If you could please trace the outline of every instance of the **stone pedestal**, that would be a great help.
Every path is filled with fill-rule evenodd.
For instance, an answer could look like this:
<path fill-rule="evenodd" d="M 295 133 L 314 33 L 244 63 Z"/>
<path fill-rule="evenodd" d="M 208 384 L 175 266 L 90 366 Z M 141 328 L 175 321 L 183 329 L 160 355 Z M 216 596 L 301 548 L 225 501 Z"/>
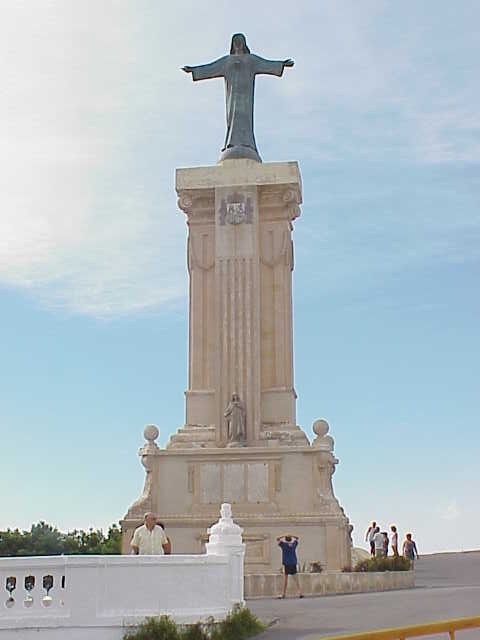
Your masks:
<path fill-rule="evenodd" d="M 144 512 L 155 511 L 165 526 L 173 545 L 173 553 L 203 553 L 208 539 L 207 530 L 215 520 L 220 504 L 230 501 L 235 520 L 244 530 L 243 539 L 246 545 L 245 573 L 270 573 L 281 568 L 281 558 L 275 537 L 290 533 L 300 537 L 299 562 L 308 568 L 311 562 L 320 562 L 324 568 L 337 571 L 350 564 L 351 543 L 349 522 L 333 493 L 332 477 L 337 461 L 332 452 L 333 442 L 329 435 L 318 435 L 312 445 L 229 448 L 229 447 L 160 449 L 151 441 L 152 427 L 147 427 L 145 431 L 150 440 L 140 451 L 142 462 L 147 471 L 144 491 L 141 497 L 129 510 L 122 523 L 124 553 L 129 553 L 129 545 L 134 529 L 142 523 Z"/>
<path fill-rule="evenodd" d="M 317 562 L 334 571 L 350 564 L 350 525 L 333 493 L 331 479 L 336 463 L 326 421 L 315 422 L 316 439 L 312 445 L 296 422 L 296 397 L 293 374 L 292 287 L 293 254 L 292 223 L 300 214 L 299 206 L 302 200 L 300 175 L 297 163 L 262 163 L 244 160 L 227 160 L 213 167 L 177 169 L 176 180 L 179 207 L 187 215 L 190 289 L 189 368 L 185 425 L 172 436 L 164 451 L 156 446 L 157 428 L 148 426 L 144 434 L 148 443 L 139 452 L 147 473 L 143 495 L 129 510 L 123 522 L 124 552 L 128 552 L 129 539 L 147 511 L 156 511 L 166 526 L 176 553 L 201 552 L 207 539 L 207 527 L 213 523 L 222 502 L 231 503 L 235 519 L 244 530 L 246 573 L 275 572 L 282 564 L 275 538 L 288 533 L 300 536 L 299 556 L 301 563 Z M 239 408 L 234 426 L 231 412 L 226 410 L 234 394 Z"/>
<path fill-rule="evenodd" d="M 176 170 L 176 185 L 179 207 L 186 213 L 188 228 L 188 265 L 190 281 L 189 384 L 186 393 L 186 425 L 171 440 L 169 447 L 222 446 L 227 440 L 224 413 L 232 394 L 237 393 L 245 404 L 247 445 L 259 446 L 270 440 L 288 439 L 303 444 L 307 443 L 304 433 L 296 425 L 296 397 L 293 378 L 292 305 L 292 272 L 293 268 L 292 221 L 298 216 L 301 199 L 301 181 L 297 162 L 261 164 L 250 160 L 229 160 L 220 165 Z"/>

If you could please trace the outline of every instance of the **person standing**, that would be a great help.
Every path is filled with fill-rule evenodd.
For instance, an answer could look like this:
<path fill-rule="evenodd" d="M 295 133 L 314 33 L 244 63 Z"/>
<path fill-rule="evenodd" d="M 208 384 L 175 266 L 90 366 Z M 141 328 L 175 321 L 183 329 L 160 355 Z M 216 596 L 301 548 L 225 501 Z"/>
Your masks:
<path fill-rule="evenodd" d="M 299 598 L 303 598 L 297 573 L 297 567 L 298 561 L 296 551 L 299 539 L 297 536 L 285 535 L 285 536 L 277 537 L 277 545 L 282 549 L 283 580 L 282 594 L 278 598 L 284 599 L 286 595 L 288 576 L 292 576 L 296 586 L 298 595 Z"/>
<path fill-rule="evenodd" d="M 373 521 L 371 525 L 369 527 L 366 532 L 365 539 L 365 541 L 369 543 L 370 547 L 370 553 L 373 558 L 375 554 L 375 546 L 373 540 L 375 533 L 376 526 L 377 526 L 375 521 Z"/>
<path fill-rule="evenodd" d="M 387 557 L 388 555 L 389 541 L 388 532 L 386 531 L 382 532 L 382 533 L 384 540 L 384 556 Z"/>
<path fill-rule="evenodd" d="M 380 528 L 377 526 L 375 529 L 375 533 L 373 538 L 374 546 L 374 557 L 384 557 L 385 553 L 384 546 L 384 535 L 380 532 Z"/>
<path fill-rule="evenodd" d="M 409 559 L 411 564 L 411 570 L 414 566 L 415 556 L 418 560 L 419 556 L 416 544 L 414 540 L 412 540 L 412 534 L 407 532 L 405 541 L 403 542 L 402 553 L 404 557 Z"/>
<path fill-rule="evenodd" d="M 398 552 L 398 534 L 397 529 L 395 525 L 391 525 L 390 529 L 391 529 L 392 534 L 390 544 L 391 542 L 391 546 L 392 552 L 394 557 L 398 557 L 399 553 Z"/>
<path fill-rule="evenodd" d="M 144 515 L 144 524 L 136 529 L 130 545 L 132 549 L 132 554 L 137 555 L 162 555 L 166 553 L 168 549 L 168 539 L 163 529 L 157 525 L 157 516 L 153 513 L 149 512 Z"/>

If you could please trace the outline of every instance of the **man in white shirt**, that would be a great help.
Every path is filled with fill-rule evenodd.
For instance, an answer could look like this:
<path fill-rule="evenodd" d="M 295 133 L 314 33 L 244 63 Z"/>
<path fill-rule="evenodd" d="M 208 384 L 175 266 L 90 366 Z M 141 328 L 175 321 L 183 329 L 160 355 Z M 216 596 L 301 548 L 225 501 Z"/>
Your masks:
<path fill-rule="evenodd" d="M 146 513 L 144 517 L 144 524 L 135 530 L 131 543 L 132 553 L 136 555 L 163 555 L 168 548 L 168 540 L 163 528 L 157 525 L 157 516 L 153 513 Z"/>

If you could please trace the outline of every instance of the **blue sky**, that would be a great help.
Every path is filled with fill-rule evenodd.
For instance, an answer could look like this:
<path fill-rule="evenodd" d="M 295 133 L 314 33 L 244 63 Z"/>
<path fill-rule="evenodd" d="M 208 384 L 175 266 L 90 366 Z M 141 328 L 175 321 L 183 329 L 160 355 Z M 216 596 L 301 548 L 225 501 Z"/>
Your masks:
<path fill-rule="evenodd" d="M 245 31 L 251 50 L 269 58 L 294 58 L 296 63 L 281 79 L 262 77 L 257 81 L 255 123 L 257 142 L 264 161 L 298 160 L 304 183 L 303 215 L 295 222 L 294 323 L 298 423 L 309 433 L 316 417 L 329 420 L 340 463 L 334 478 L 336 493 L 354 525 L 357 544 L 372 517 L 385 526 L 395 521 L 402 533 L 411 529 L 422 551 L 478 548 L 479 430 L 480 123 L 478 70 L 480 5 L 475 1 L 370 1 L 199 3 L 182 0 L 170 6 L 149 0 L 105 2 L 52 0 L 30 4 L 3 0 L 0 33 L 0 139 L 0 357 L 0 482 L 2 489 L 0 527 L 25 527 L 42 518 L 62 528 L 102 526 L 118 520 L 141 491 L 144 476 L 137 457 L 145 423 L 158 424 L 162 442 L 183 423 L 187 365 L 187 288 L 184 215 L 175 208 L 174 168 L 215 163 L 224 135 L 224 102 L 222 81 L 193 84 L 179 67 L 209 61 L 226 53 L 232 32 Z"/>

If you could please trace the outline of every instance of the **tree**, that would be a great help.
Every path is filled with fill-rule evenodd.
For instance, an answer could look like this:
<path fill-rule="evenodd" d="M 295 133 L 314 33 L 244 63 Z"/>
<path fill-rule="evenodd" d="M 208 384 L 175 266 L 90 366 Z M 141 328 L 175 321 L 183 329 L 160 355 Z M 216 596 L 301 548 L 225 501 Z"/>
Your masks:
<path fill-rule="evenodd" d="M 33 525 L 29 531 L 20 531 L 19 529 L 0 531 L 0 557 L 38 556 L 53 555 L 109 555 L 121 553 L 121 529 L 115 524 L 110 525 L 107 537 L 101 529 L 97 530 L 91 528 L 87 531 L 81 530 L 74 530 L 64 534 L 51 525 L 42 521 Z"/>

